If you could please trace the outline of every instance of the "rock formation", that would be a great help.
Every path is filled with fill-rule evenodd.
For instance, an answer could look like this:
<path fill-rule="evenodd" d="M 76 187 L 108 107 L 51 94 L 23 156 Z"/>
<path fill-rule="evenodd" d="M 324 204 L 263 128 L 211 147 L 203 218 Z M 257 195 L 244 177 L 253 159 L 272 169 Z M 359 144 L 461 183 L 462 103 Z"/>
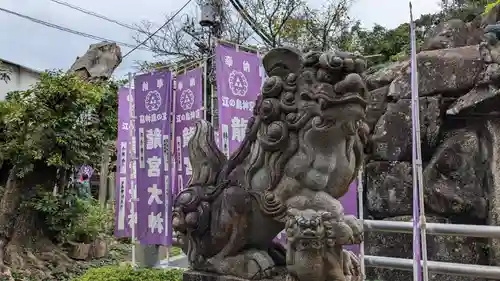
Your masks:
<path fill-rule="evenodd" d="M 424 166 L 423 181 L 427 222 L 491 225 L 500 225 L 500 172 L 499 168 L 500 138 L 500 47 L 496 25 L 499 8 L 495 8 L 491 13 L 467 23 L 455 19 L 439 25 L 417 55 L 419 78 L 420 117 Z M 395 63 L 378 71 L 364 73 L 370 91 L 367 119 L 371 132 L 370 153 L 367 157 L 365 169 L 365 218 L 379 220 L 410 221 L 412 212 L 412 178 L 410 86 L 410 65 L 408 61 Z M 429 260 L 487 265 L 500 263 L 500 241 L 463 237 L 444 237 L 428 235 L 427 242 Z M 366 255 L 412 258 L 412 236 L 407 234 L 367 233 L 365 251 Z M 403 281 L 412 280 L 411 272 L 382 269 L 367 269 L 367 279 Z M 449 281 L 484 280 L 479 278 L 471 278 L 430 274 L 431 280 Z"/>
<path fill-rule="evenodd" d="M 87 81 L 106 80 L 110 78 L 115 70 L 122 61 L 122 57 L 121 50 L 116 43 L 105 42 L 101 42 L 96 44 L 91 44 L 86 52 L 83 56 L 77 58 L 75 62 L 67 72 L 73 72 L 80 76 L 83 80 Z"/>
<path fill-rule="evenodd" d="M 248 125 L 245 137 L 240 147 L 227 160 L 217 147 L 212 129 L 208 121 L 198 121 L 194 135 L 189 143 L 189 153 L 193 174 L 184 190 L 175 199 L 172 225 L 178 242 L 188 256 L 191 268 L 198 271 L 185 273 L 184 280 L 200 280 L 200 275 L 211 273 L 227 280 L 228 276 L 250 279 L 286 278 L 290 281 L 360 281 L 358 261 L 352 253 L 343 250 L 343 245 L 358 244 L 363 240 L 362 224 L 354 217 L 345 215 L 338 199 L 345 194 L 356 176 L 364 157 L 363 152 L 367 137 L 367 127 L 365 123 L 366 87 L 360 75 L 366 64 L 363 58 L 357 55 L 343 52 L 310 52 L 304 55 L 297 51 L 284 48 L 269 51 L 262 61 L 268 75 Z M 286 230 L 287 240 L 286 251 L 273 240 L 282 229 Z"/>

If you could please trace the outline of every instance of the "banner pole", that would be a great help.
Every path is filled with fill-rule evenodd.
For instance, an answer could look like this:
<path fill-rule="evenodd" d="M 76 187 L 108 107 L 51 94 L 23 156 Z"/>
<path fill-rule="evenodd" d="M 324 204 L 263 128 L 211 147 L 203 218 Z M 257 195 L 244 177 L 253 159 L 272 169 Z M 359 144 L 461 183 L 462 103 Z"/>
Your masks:
<path fill-rule="evenodd" d="M 208 121 L 207 119 L 208 115 L 208 85 L 207 81 L 208 77 L 208 58 L 205 58 L 203 65 L 203 89 L 202 93 L 203 97 L 204 119 Z"/>
<path fill-rule="evenodd" d="M 135 136 L 135 117 L 133 105 L 133 75 L 130 71 L 128 74 L 129 84 L 129 92 L 128 99 L 130 124 L 129 127 L 129 134 L 130 138 L 129 143 L 129 165 L 130 183 L 129 190 L 131 190 L 130 208 L 131 216 L 131 231 L 132 253 L 132 267 L 136 269 L 136 245 L 135 220 L 136 222 L 135 207 L 136 196 L 135 185 L 135 168 L 134 166 L 135 162 L 134 147 L 135 143 L 133 140 Z"/>
<path fill-rule="evenodd" d="M 363 191 L 363 187 L 364 183 L 363 180 L 364 162 L 360 167 L 357 177 L 358 179 L 357 186 L 358 208 L 358 216 L 359 220 L 363 221 L 364 219 L 364 212 Z M 361 271 L 362 280 L 365 280 L 366 275 L 365 270 L 365 262 L 364 241 L 362 241 L 360 245 L 360 251 L 359 255 Z"/>
<path fill-rule="evenodd" d="M 177 191 L 180 189 L 177 185 L 176 177 L 177 173 L 177 159 L 175 156 L 176 151 L 174 150 L 175 146 L 175 142 L 176 118 L 177 109 L 176 105 L 177 101 L 177 77 L 180 69 L 176 68 L 173 73 L 172 78 L 172 98 L 171 121 L 171 128 L 170 147 L 169 156 L 171 164 L 170 170 L 169 181 L 170 199 L 169 197 L 170 206 L 167 207 L 173 210 L 173 203 L 177 193 L 175 195 L 173 190 Z M 168 243 L 166 256 L 167 262 L 167 267 L 170 267 L 170 254 L 171 242 L 173 241 L 173 237 L 171 236 Z M 170 223 L 170 229 L 169 231 L 170 235 L 173 235 L 172 227 Z M 171 220 L 172 217 L 168 218 Z M 171 156 L 174 155 L 174 157 Z"/>
<path fill-rule="evenodd" d="M 414 24 L 411 1 L 409 1 L 410 21 L 411 64 L 411 96 L 412 100 L 411 104 L 412 116 L 412 143 L 413 149 L 412 153 L 413 157 L 412 161 L 413 179 L 413 222 L 414 226 L 413 230 L 414 258 L 414 280 L 422 281 L 422 276 L 424 281 L 428 281 L 427 255 L 426 232 L 426 222 L 424 206 L 422 164 L 421 140 L 420 125 L 420 115 L 418 81 L 415 26 Z"/>

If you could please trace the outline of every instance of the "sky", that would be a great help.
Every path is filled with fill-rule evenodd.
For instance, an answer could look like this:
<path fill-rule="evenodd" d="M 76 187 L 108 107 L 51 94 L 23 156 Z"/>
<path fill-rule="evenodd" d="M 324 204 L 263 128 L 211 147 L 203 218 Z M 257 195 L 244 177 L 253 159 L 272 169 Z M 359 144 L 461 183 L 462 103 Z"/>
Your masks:
<path fill-rule="evenodd" d="M 55 29 L 0 11 L 0 33 L 2 37 L 0 48 L 0 58 L 38 70 L 55 69 L 67 69 L 73 63 L 77 56 L 84 54 L 90 44 L 99 42 L 94 40 Z M 115 24 L 72 9 L 48 0 L 1 0 L 0 4 L 1 8 L 78 31 L 108 39 L 135 45 L 134 36 L 136 32 Z M 114 20 L 132 25 L 145 21 L 150 21 L 160 26 L 164 22 L 167 14 L 172 14 L 182 7 L 187 0 L 144 0 L 140 1 L 132 0 L 63 0 L 68 3 L 105 16 Z M 404 22 L 408 22 L 409 14 L 408 2 L 404 0 L 357 0 L 351 10 L 351 17 L 360 20 L 363 26 L 368 28 L 377 23 L 389 28 L 393 28 Z M 114 75 L 122 78 L 127 73 L 136 71 L 134 66 L 136 61 L 157 61 L 151 51 L 137 50 L 124 59 Z M 438 0 L 415 0 L 413 4 L 414 15 L 415 19 L 421 14 L 429 13 L 437 11 L 439 7 Z M 197 8 L 193 2 L 185 9 L 185 13 L 196 14 Z M 311 6 L 319 8 L 326 0 L 308 0 Z M 131 49 L 127 47 L 121 47 L 123 55 Z"/>

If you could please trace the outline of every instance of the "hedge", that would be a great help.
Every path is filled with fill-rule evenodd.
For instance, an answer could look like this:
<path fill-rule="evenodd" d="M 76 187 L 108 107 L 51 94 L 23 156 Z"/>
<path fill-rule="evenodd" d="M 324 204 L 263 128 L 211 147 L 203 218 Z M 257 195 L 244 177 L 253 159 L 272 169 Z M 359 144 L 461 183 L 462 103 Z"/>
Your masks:
<path fill-rule="evenodd" d="M 138 269 L 134 270 L 129 266 L 107 266 L 109 267 L 94 268 L 89 270 L 82 276 L 73 280 L 74 281 L 161 281 L 178 281 L 182 280 L 182 270 L 174 269 Z"/>

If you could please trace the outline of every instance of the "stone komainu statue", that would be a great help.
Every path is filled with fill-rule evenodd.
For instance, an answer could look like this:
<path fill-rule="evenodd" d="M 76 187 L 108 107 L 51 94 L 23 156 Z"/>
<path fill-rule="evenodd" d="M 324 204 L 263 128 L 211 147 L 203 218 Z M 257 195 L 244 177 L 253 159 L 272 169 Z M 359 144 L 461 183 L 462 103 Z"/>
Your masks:
<path fill-rule="evenodd" d="M 310 52 L 304 55 L 292 49 L 280 48 L 270 51 L 262 60 L 268 75 L 248 124 L 245 137 L 240 147 L 227 159 L 217 147 L 211 125 L 202 119 L 196 123 L 196 131 L 189 144 L 189 153 L 193 174 L 185 189 L 175 198 L 173 219 L 174 237 L 188 257 L 193 270 L 233 276 L 248 279 L 265 279 L 284 272 L 288 280 L 312 281 L 331 280 L 357 280 L 359 273 L 359 263 L 351 253 L 343 250 L 342 245 L 359 244 L 363 238 L 362 224 L 355 217 L 346 215 L 338 199 L 347 192 L 349 185 L 355 178 L 363 160 L 363 151 L 367 133 L 365 114 L 367 90 L 360 74 L 366 67 L 365 59 L 357 55 L 343 52 Z M 272 241 L 284 228 L 287 236 L 287 249 Z"/>

